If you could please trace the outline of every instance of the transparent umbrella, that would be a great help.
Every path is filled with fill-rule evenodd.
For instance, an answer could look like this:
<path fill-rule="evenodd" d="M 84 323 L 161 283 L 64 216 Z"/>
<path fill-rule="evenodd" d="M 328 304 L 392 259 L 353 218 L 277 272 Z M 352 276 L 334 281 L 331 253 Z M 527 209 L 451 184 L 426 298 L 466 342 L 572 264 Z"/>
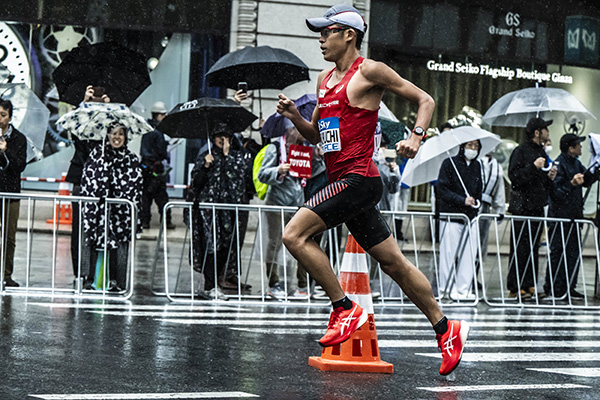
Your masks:
<path fill-rule="evenodd" d="M 40 158 L 46 137 L 46 133 L 50 116 L 50 112 L 44 104 L 29 87 L 22 83 L 4 83 L 0 85 L 0 97 L 6 100 L 10 100 L 13 105 L 13 114 L 12 123 L 14 127 L 25 135 L 28 141 L 27 160 L 29 161 L 36 157 Z"/>
<path fill-rule="evenodd" d="M 436 180 L 438 178 L 439 170 L 444 160 L 449 157 L 457 155 L 461 144 L 474 140 L 479 140 L 481 144 L 480 158 L 492 151 L 502 142 L 499 136 L 488 131 L 478 128 L 470 126 L 463 126 L 443 132 L 439 135 L 427 140 L 421 147 L 415 158 L 408 161 L 402 175 L 401 182 L 411 187 Z"/>
<path fill-rule="evenodd" d="M 483 117 L 483 121 L 493 126 L 502 126 L 525 127 L 530 119 L 538 116 L 548 120 L 557 116 L 548 115 L 557 112 L 568 116 L 571 124 L 574 121 L 584 121 L 590 119 L 596 119 L 594 115 L 574 96 L 565 90 L 556 88 L 537 87 L 533 88 L 528 88 L 508 93 L 503 96 L 494 103 L 487 111 Z"/>

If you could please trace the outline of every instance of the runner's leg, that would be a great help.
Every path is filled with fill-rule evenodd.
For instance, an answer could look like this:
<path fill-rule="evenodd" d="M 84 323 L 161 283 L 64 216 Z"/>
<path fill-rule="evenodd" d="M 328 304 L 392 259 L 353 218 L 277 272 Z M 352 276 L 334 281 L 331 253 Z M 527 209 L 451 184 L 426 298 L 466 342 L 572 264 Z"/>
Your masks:
<path fill-rule="evenodd" d="M 284 244 L 290 253 L 301 263 L 312 278 L 322 287 L 333 302 L 342 299 L 345 295 L 331 267 L 330 261 L 326 254 L 316 242 L 311 238 L 315 235 L 328 229 L 325 223 L 315 212 L 302 206 L 286 226 L 282 238 Z"/>
<path fill-rule="evenodd" d="M 380 263 L 381 269 L 395 281 L 409 298 L 426 316 L 432 325 L 434 325 L 441 320 L 444 316 L 438 304 L 433 295 L 431 286 L 426 276 L 411 263 L 402 253 L 392 235 L 382 242 L 369 249 L 368 253 L 372 256 Z"/>

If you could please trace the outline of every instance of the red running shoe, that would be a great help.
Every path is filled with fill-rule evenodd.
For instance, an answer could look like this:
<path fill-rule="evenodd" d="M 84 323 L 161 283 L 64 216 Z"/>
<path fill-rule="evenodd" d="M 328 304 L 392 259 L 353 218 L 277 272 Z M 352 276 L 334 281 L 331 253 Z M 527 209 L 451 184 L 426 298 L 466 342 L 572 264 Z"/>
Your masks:
<path fill-rule="evenodd" d="M 342 307 L 333 310 L 331 314 L 326 334 L 319 340 L 319 344 L 323 347 L 333 346 L 341 343 L 349 339 L 351 335 L 367 321 L 369 315 L 359 305 L 352 301 L 352 307 L 350 310 L 346 310 Z"/>
<path fill-rule="evenodd" d="M 470 326 L 464 321 L 448 320 L 448 330 L 442 335 L 436 335 L 438 343 L 438 347 L 442 353 L 442 364 L 439 371 L 440 375 L 449 375 L 460 363 L 465 343 L 469 334 Z"/>

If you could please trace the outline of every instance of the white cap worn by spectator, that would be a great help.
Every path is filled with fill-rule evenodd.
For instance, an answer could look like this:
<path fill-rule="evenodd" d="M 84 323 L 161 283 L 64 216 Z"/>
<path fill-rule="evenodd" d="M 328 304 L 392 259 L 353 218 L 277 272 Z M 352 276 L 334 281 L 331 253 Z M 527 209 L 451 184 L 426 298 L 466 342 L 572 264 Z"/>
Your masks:
<path fill-rule="evenodd" d="M 166 114 L 168 111 L 164 102 L 160 101 L 158 101 L 153 104 L 151 109 L 151 113 L 157 113 Z"/>

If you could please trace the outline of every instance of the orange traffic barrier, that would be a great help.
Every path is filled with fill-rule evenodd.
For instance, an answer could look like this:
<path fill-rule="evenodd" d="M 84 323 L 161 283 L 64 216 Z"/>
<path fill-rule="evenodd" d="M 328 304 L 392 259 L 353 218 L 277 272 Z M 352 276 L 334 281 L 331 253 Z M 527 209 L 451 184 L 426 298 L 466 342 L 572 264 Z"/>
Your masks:
<path fill-rule="evenodd" d="M 55 217 L 58 218 L 58 224 L 72 224 L 73 212 L 72 205 L 70 201 L 60 201 L 59 199 L 56 209 Z M 63 174 L 59 184 L 59 189 L 58 194 L 62 196 L 70 196 L 70 183 L 66 182 L 65 181 L 66 174 Z M 56 223 L 54 217 L 46 220 L 47 223 L 52 224 Z"/>
<path fill-rule="evenodd" d="M 349 298 L 358 304 L 369 314 L 367 322 L 362 326 L 346 341 L 338 345 L 324 348 L 320 357 L 309 357 L 309 365 L 324 371 L 337 371 L 383 373 L 393 373 L 393 365 L 381 360 L 378 346 L 369 278 L 368 266 L 365 252 L 358 244 L 351 234 L 349 235 L 344 256 L 343 256 L 339 279 L 342 288 Z"/>

